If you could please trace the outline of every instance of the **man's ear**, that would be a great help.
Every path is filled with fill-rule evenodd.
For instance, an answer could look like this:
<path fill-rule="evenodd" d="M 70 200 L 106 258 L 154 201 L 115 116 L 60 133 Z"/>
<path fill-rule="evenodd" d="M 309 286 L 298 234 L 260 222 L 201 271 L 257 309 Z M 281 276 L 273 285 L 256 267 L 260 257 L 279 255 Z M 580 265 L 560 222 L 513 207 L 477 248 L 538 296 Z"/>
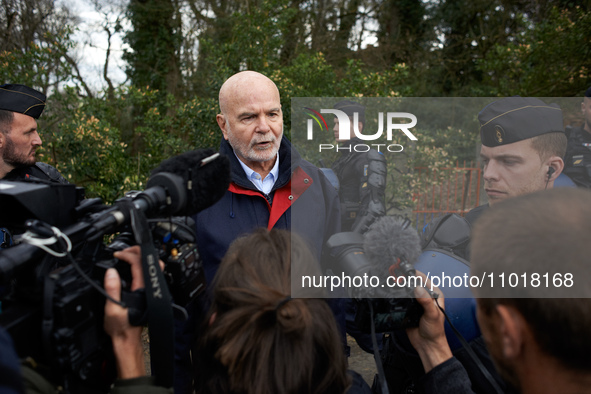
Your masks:
<path fill-rule="evenodd" d="M 564 168 L 564 163 L 563 159 L 557 156 L 552 156 L 547 160 L 546 164 L 549 170 L 552 167 L 553 171 L 547 173 L 551 175 L 550 176 L 548 180 L 550 182 L 554 181 L 562 172 Z"/>
<path fill-rule="evenodd" d="M 506 359 L 514 359 L 522 355 L 524 342 L 526 331 L 526 322 L 522 315 L 513 307 L 506 305 L 497 305 L 496 308 L 498 315 L 498 320 L 499 326 L 498 330 L 500 343 L 497 345 Z"/>
<path fill-rule="evenodd" d="M 228 140 L 227 133 L 227 126 L 225 116 L 222 114 L 217 114 L 216 116 L 216 120 L 223 134 L 224 139 L 227 140 Z"/>

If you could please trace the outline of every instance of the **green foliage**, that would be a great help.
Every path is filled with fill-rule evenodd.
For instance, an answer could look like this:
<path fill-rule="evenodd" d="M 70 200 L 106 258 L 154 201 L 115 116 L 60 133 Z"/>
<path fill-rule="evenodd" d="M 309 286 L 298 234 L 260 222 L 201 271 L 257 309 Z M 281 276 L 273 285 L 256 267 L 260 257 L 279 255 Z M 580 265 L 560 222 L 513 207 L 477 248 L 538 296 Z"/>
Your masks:
<path fill-rule="evenodd" d="M 221 137 L 221 132 L 217 124 L 216 116 L 219 111 L 218 100 L 210 98 L 195 98 L 182 106 L 179 110 L 176 120 L 177 124 L 176 129 L 181 135 L 186 136 L 186 140 L 190 142 L 190 146 L 197 148 L 213 148 L 217 150 L 219 148 Z"/>
<path fill-rule="evenodd" d="M 125 40 L 129 45 L 131 50 L 124 53 L 123 58 L 128 62 L 129 66 L 126 71 L 132 82 L 135 86 L 149 87 L 165 93 L 170 93 L 177 96 L 181 81 L 179 53 L 181 41 L 181 37 L 179 15 L 175 15 L 175 8 L 171 0 L 132 0 L 129 4 L 127 14 L 133 26 L 132 30 L 125 35 Z"/>
<path fill-rule="evenodd" d="M 579 94 L 591 83 L 591 72 L 589 60 L 591 56 L 591 42 L 588 35 L 591 30 L 591 12 L 578 7 L 571 11 L 553 7 L 545 19 L 516 37 L 514 41 L 504 45 L 496 45 L 489 54 L 478 62 L 478 67 L 487 76 L 486 81 L 494 95 L 510 95 L 519 94 L 525 96 L 567 96 Z"/>
<path fill-rule="evenodd" d="M 47 32 L 43 34 L 42 40 L 29 42 L 25 47 L 13 50 L 0 52 L 0 81 L 24 84 L 46 92 L 48 86 L 71 79 L 72 68 L 65 58 L 66 54 L 75 46 L 71 37 L 72 29 L 68 26 L 64 26 L 60 31 L 54 34 Z"/>
<path fill-rule="evenodd" d="M 197 100 L 181 105 L 170 94 L 163 103 L 158 91 L 128 87 L 116 90 L 113 101 L 97 98 L 80 99 L 73 89 L 68 89 L 61 95 L 54 95 L 48 106 L 51 110 L 45 115 L 40 127 L 44 142 L 43 159 L 54 165 L 73 183 L 86 188 L 87 195 L 93 197 L 98 196 L 110 203 L 127 191 L 144 189 L 151 170 L 163 160 L 198 146 L 217 146 L 220 139 L 214 135 L 211 123 L 197 132 L 199 119 L 204 121 L 212 116 L 213 109 L 211 100 Z"/>

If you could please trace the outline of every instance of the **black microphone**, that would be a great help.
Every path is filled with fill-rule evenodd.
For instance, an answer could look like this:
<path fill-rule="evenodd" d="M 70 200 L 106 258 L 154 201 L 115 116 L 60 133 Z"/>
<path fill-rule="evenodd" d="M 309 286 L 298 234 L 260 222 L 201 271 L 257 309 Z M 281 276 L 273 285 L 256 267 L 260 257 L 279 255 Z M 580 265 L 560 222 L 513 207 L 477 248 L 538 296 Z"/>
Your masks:
<path fill-rule="evenodd" d="M 212 148 L 187 152 L 163 161 L 159 166 L 152 171 L 152 176 L 148 182 L 147 187 L 158 186 L 163 182 L 167 185 L 167 180 L 160 178 L 160 173 L 170 173 L 181 177 L 188 193 L 188 197 L 184 207 L 179 207 L 174 213 L 181 216 L 191 216 L 212 205 L 220 199 L 227 190 L 230 183 L 230 162 L 227 157 L 215 152 Z"/>
<path fill-rule="evenodd" d="M 212 205 L 220 199 L 226 191 L 230 182 L 230 163 L 228 158 L 210 149 L 190 151 L 163 161 L 153 172 L 147 183 L 147 189 L 135 196 L 132 201 L 135 207 L 149 216 L 160 215 L 166 215 L 191 216 Z M 129 211 L 116 206 L 127 202 L 120 199 L 110 210 L 101 213 L 99 217 L 93 222 L 91 230 L 88 235 L 91 239 L 96 236 L 100 236 L 106 231 L 129 221 Z"/>
<path fill-rule="evenodd" d="M 390 216 L 384 216 L 375 221 L 365 235 L 364 248 L 367 257 L 372 266 L 387 275 L 391 266 L 396 264 L 400 261 L 411 265 L 416 262 L 421 253 L 421 245 L 419 236 L 416 230 L 410 226 L 410 221 L 407 219 L 403 219 Z"/>

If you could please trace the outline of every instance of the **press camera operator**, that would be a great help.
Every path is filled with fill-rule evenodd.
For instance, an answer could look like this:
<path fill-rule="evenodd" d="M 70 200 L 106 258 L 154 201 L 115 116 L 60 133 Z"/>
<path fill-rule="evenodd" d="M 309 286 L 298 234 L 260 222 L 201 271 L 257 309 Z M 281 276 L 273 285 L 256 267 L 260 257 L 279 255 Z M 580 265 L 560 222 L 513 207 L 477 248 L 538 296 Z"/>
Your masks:
<path fill-rule="evenodd" d="M 480 218 L 473 232 L 471 258 L 471 275 L 478 276 L 485 272 L 503 273 L 507 276 L 527 274 L 530 279 L 532 274 L 546 271 L 571 273 L 573 280 L 572 286 L 558 286 L 556 281 L 547 287 L 543 282 L 529 286 L 522 282 L 519 291 L 497 288 L 489 282 L 472 289 L 477 299 L 477 318 L 490 353 L 500 374 L 523 393 L 589 393 L 591 385 L 591 363 L 588 356 L 591 351 L 591 342 L 588 333 L 591 303 L 589 287 L 585 279 L 589 277 L 589 267 L 587 255 L 588 235 L 591 231 L 591 209 L 588 203 L 591 195 L 586 189 L 560 188 L 516 197 L 496 204 Z M 421 357 L 426 373 L 422 380 L 422 388 L 425 393 L 473 393 L 472 384 L 462 364 L 452 355 L 444 333 L 444 317 L 432 300 L 424 294 L 416 294 L 425 311 L 418 327 L 408 331 L 409 338 Z"/>
<path fill-rule="evenodd" d="M 106 333 L 110 335 L 117 367 L 117 380 L 111 390 L 112 394 L 132 394 L 136 393 L 157 394 L 172 393 L 173 390 L 155 386 L 152 377 L 146 375 L 141 337 L 142 327 L 130 326 L 128 318 L 128 309 L 107 300 L 105 306 L 104 328 Z M 23 362 L 20 368 L 10 339 L 4 330 L 0 327 L 0 393 L 56 393 L 60 391 L 34 369 L 31 361 Z M 141 263 L 141 252 L 139 246 L 135 246 L 113 253 L 115 257 L 130 264 L 132 276 L 131 291 L 142 288 L 144 284 Z M 121 301 L 121 282 L 117 270 L 110 268 L 105 272 L 104 286 L 107 293 L 116 301 Z"/>

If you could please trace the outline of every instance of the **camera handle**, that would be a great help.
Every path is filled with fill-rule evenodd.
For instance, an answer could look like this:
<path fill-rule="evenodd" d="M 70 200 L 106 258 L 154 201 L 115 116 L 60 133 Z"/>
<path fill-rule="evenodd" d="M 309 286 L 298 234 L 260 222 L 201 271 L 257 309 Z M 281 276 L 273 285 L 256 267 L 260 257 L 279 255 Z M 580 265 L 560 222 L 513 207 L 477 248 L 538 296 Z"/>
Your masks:
<path fill-rule="evenodd" d="M 142 267 L 145 286 L 148 315 L 148 326 L 150 338 L 150 351 L 152 374 L 155 378 L 157 385 L 168 388 L 173 386 L 174 372 L 174 331 L 172 305 L 172 298 L 159 265 L 158 255 L 154 246 L 148 221 L 144 213 L 135 207 L 133 203 L 129 201 L 121 204 L 129 211 L 131 218 L 131 224 L 136 242 L 141 248 Z"/>

